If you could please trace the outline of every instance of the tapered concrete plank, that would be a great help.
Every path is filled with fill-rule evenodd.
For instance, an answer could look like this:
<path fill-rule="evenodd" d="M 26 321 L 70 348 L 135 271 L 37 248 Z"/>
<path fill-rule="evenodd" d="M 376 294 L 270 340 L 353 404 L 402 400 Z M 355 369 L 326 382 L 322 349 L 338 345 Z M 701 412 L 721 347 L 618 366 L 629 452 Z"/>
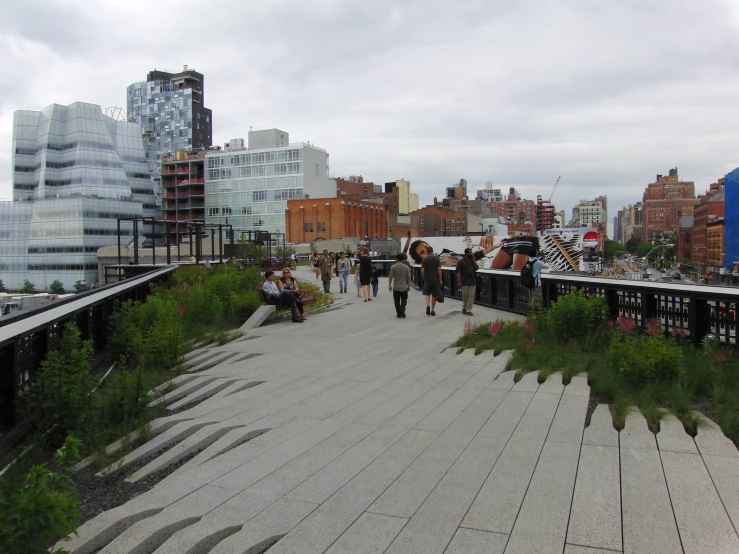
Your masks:
<path fill-rule="evenodd" d="M 679 452 L 661 451 L 661 457 L 668 488 L 683 548 L 686 553 L 702 553 L 706 552 L 719 553 L 739 552 L 739 539 L 700 456 Z"/>
<path fill-rule="evenodd" d="M 564 554 L 611 554 L 619 551 L 606 550 L 600 549 L 577 545 L 567 544 L 565 547 Z"/>
<path fill-rule="evenodd" d="M 514 392 L 536 392 L 539 387 L 538 379 L 539 371 L 533 371 L 523 375 L 521 379 L 516 383 L 511 390 Z"/>
<path fill-rule="evenodd" d="M 371 513 L 364 513 L 326 552 L 330 554 L 382 554 L 406 523 L 407 519 Z"/>
<path fill-rule="evenodd" d="M 579 395 L 571 395 L 569 396 L 562 396 L 553 420 L 549 433 L 546 438 L 547 442 L 558 442 L 574 444 L 581 444 L 584 428 L 585 419 L 590 397 Z"/>
<path fill-rule="evenodd" d="M 475 358 L 476 361 L 489 362 L 493 360 L 495 356 L 494 355 L 494 350 L 484 350 L 478 354 Z"/>
<path fill-rule="evenodd" d="M 193 392 L 210 383 L 217 380 L 217 377 L 199 377 L 188 382 L 164 395 L 157 398 L 148 404 L 151 407 L 162 405 L 168 405 L 169 403 L 173 403 Z"/>
<path fill-rule="evenodd" d="M 217 424 L 202 428 L 158 457 L 126 479 L 126 482 L 133 483 L 141 479 L 177 463 L 182 459 L 191 454 L 208 446 L 230 431 L 240 426 Z"/>
<path fill-rule="evenodd" d="M 122 505 L 102 513 L 81 525 L 77 530 L 75 535 L 70 535 L 67 541 L 58 543 L 55 547 L 79 554 L 90 554 L 97 551 L 109 543 L 137 522 L 160 513 L 164 508 L 176 502 L 199 489 L 202 485 L 192 482 L 179 483 L 177 487 L 165 487 L 159 486 L 130 500 Z"/>
<path fill-rule="evenodd" d="M 555 372 L 547 377 L 544 383 L 540 384 L 537 390 L 544 393 L 562 394 L 564 390 L 564 386 L 562 382 L 562 376 L 561 372 Z"/>
<path fill-rule="evenodd" d="M 532 393 L 510 393 L 504 399 L 490 418 L 421 506 L 387 551 L 389 553 L 396 552 L 422 552 L 427 553 L 442 552 L 453 537 L 457 529 L 493 466 L 530 401 Z"/>
<path fill-rule="evenodd" d="M 620 551 L 622 546 L 620 472 L 619 463 L 619 452 L 617 447 L 583 444 L 581 449 L 576 482 L 569 522 L 567 542 L 574 544 Z"/>
<path fill-rule="evenodd" d="M 739 458 L 739 452 L 733 442 L 724 435 L 719 426 L 709 419 L 698 412 L 702 420 L 702 425 L 699 425 L 695 439 L 695 442 L 699 450 L 701 455 L 725 456 L 728 457 Z"/>
<path fill-rule="evenodd" d="M 500 374 L 487 388 L 494 390 L 511 390 L 514 385 L 515 371 L 505 371 Z"/>
<path fill-rule="evenodd" d="M 546 441 L 540 459 L 512 531 L 506 551 L 512 554 L 527 554 L 531 552 L 542 552 L 561 553 L 564 547 L 577 469 L 580 448 L 579 444 L 558 443 Z"/>
<path fill-rule="evenodd" d="M 233 497 L 202 517 L 199 521 L 175 533 L 155 551 L 155 554 L 197 554 L 210 552 L 213 547 L 227 537 L 241 530 L 242 526 L 256 516 L 271 504 L 271 502 L 257 495 L 244 491 Z"/>
<path fill-rule="evenodd" d="M 287 497 L 308 502 L 321 503 L 383 452 L 432 411 L 472 376 L 461 371 L 451 376 L 411 405 L 361 442 L 292 491 Z"/>
<path fill-rule="evenodd" d="M 609 408 L 607 404 L 598 404 L 591 416 L 590 425 L 584 431 L 582 444 L 619 447 L 619 433 L 613 426 L 613 420 Z"/>
<path fill-rule="evenodd" d="M 656 448 L 622 448 L 620 454 L 622 501 L 622 515 L 624 552 L 642 552 L 671 554 L 682 550 L 663 472 L 659 453 Z"/>
<path fill-rule="evenodd" d="M 451 542 L 445 552 L 445 554 L 469 554 L 473 553 L 482 554 L 502 554 L 505 549 L 509 536 L 507 535 L 459 527 Z"/>
<path fill-rule="evenodd" d="M 208 554 L 244 554 L 251 548 L 273 537 L 286 534 L 308 516 L 316 507 L 315 505 L 286 499 L 280 499 L 244 525 L 240 531 L 217 544 Z"/>
<path fill-rule="evenodd" d="M 157 514 L 137 522 L 101 550 L 99 554 L 115 554 L 119 553 L 136 554 L 143 554 L 152 552 L 178 531 L 198 521 L 201 517 L 237 494 L 236 490 L 208 485 L 201 488 L 163 510 Z"/>
<path fill-rule="evenodd" d="M 580 395 L 589 396 L 590 392 L 590 388 L 588 384 L 587 378 L 587 374 L 582 373 L 577 375 L 573 376 L 570 383 L 565 387 L 563 394 L 566 395 Z"/>
<path fill-rule="evenodd" d="M 729 516 L 733 523 L 735 530 L 739 533 L 739 465 L 734 458 L 721 456 L 703 455 L 702 458 L 711 477 L 715 487 L 721 498 L 725 508 Z"/>
<path fill-rule="evenodd" d="M 303 554 L 322 553 L 342 535 L 367 508 L 433 441 L 438 435 L 432 432 L 411 429 L 405 436 L 342 488 L 274 546 L 270 554 L 298 553 Z"/>
<path fill-rule="evenodd" d="M 641 448 L 656 449 L 657 445 L 655 435 L 649 430 L 647 422 L 644 416 L 637 409 L 631 409 L 626 418 L 624 429 L 620 433 L 620 448 Z"/>
<path fill-rule="evenodd" d="M 475 357 L 475 348 L 467 348 L 457 355 L 456 360 L 462 360 L 466 362 L 472 361 Z"/>
<path fill-rule="evenodd" d="M 230 378 L 228 379 L 218 379 L 201 387 L 173 403 L 167 405 L 167 409 L 171 411 L 177 410 L 189 404 L 198 402 L 213 396 L 221 390 L 225 389 L 238 379 Z"/>
<path fill-rule="evenodd" d="M 468 381 L 458 389 L 437 408 L 415 426 L 415 428 L 440 432 L 444 431 L 478 396 L 500 371 L 494 366 L 485 365 Z M 499 402 L 503 395 L 496 395 Z"/>
<path fill-rule="evenodd" d="M 316 419 L 325 419 L 347 405 L 342 400 L 354 390 L 360 388 L 366 384 L 360 381 L 350 380 L 343 380 L 338 383 L 319 392 L 299 402 L 286 410 L 291 415 Z"/>
<path fill-rule="evenodd" d="M 674 415 L 668 414 L 660 421 L 660 431 L 656 436 L 660 451 L 682 452 L 693 454 L 698 454 L 698 450 L 692 437 L 686 432 L 682 423 Z"/>
<path fill-rule="evenodd" d="M 289 492 L 374 431 L 377 427 L 357 424 L 350 424 L 309 451 L 293 460 L 281 468 L 252 486 L 249 490 L 263 497 L 273 501 L 278 499 Z"/>
<path fill-rule="evenodd" d="M 212 350 L 212 345 L 207 345 L 209 346 L 202 347 L 191 351 L 183 356 L 183 360 L 187 362 L 191 361 L 196 358 L 208 353 Z"/>
<path fill-rule="evenodd" d="M 242 333 L 260 327 L 269 316 L 276 312 L 276 305 L 261 305 L 242 325 L 239 329 Z"/>
<path fill-rule="evenodd" d="M 235 352 L 227 352 L 222 351 L 218 352 L 215 352 L 210 356 L 185 370 L 189 373 L 198 373 L 214 367 L 224 362 L 238 354 Z"/>
<path fill-rule="evenodd" d="M 189 382 L 203 378 L 197 375 L 183 374 L 184 375 L 179 375 L 172 379 L 154 388 L 146 394 L 150 396 L 155 397 L 162 396 L 168 390 L 183 386 Z"/>
<path fill-rule="evenodd" d="M 506 391 L 483 391 L 467 410 L 444 431 L 440 436 L 380 497 L 369 509 L 369 511 L 402 517 L 411 517 L 442 478 L 485 423 L 506 395 Z"/>
<path fill-rule="evenodd" d="M 117 471 L 133 463 L 157 452 L 193 434 L 203 427 L 210 424 L 206 422 L 192 421 L 186 421 L 176 425 L 160 435 L 156 436 L 148 442 L 137 448 L 120 460 L 110 465 L 96 475 L 100 476 Z"/>
<path fill-rule="evenodd" d="M 516 428 L 515 437 L 519 439 L 529 439 L 537 441 L 543 441 L 546 437 L 550 428 L 561 398 L 557 394 L 541 393 L 536 393 L 528 406 L 524 415 L 521 419 Z"/>

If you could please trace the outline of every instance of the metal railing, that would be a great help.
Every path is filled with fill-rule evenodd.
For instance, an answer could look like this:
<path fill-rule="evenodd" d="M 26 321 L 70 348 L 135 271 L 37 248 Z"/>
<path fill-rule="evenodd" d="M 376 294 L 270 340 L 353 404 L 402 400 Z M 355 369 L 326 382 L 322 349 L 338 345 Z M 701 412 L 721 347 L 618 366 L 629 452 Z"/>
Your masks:
<path fill-rule="evenodd" d="M 579 289 L 587 296 L 604 298 L 610 318 L 614 320 L 620 317 L 632 319 L 644 329 L 650 320 L 658 319 L 664 333 L 684 335 L 698 345 L 710 334 L 721 344 L 737 347 L 737 309 L 739 305 L 739 289 L 728 287 L 649 282 L 553 273 L 542 273 L 542 292 L 544 308 L 548 308 L 559 297 Z M 521 284 L 520 273 L 512 270 L 478 270 L 475 303 L 484 306 L 525 315 L 528 311 L 530 301 L 529 290 Z M 455 268 L 442 268 L 443 284 L 445 297 L 462 300 L 461 288 L 457 286 Z M 414 266 L 412 270 L 413 282 L 421 288 L 423 282 L 419 266 Z"/>
<path fill-rule="evenodd" d="M 0 427 L 13 427 L 18 421 L 18 400 L 23 392 L 31 385 L 47 352 L 55 350 L 59 342 L 63 325 L 67 322 L 72 322 L 79 328 L 83 339 L 91 342 L 94 349 L 98 351 L 103 349 L 112 329 L 108 322 L 116 303 L 128 300 L 143 301 L 148 296 L 151 284 L 163 282 L 177 267 L 173 265 L 154 270 L 136 277 L 57 301 L 42 308 L 0 318 Z"/>

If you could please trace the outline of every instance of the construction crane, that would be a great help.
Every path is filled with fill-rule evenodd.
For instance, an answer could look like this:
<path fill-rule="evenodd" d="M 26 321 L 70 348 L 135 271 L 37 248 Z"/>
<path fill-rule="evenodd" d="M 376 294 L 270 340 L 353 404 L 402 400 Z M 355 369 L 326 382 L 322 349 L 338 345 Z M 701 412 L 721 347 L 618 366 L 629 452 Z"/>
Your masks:
<path fill-rule="evenodd" d="M 558 177 L 550 194 L 548 198 L 548 201 L 552 201 L 551 200 L 557 188 L 561 178 L 561 176 L 558 176 Z"/>

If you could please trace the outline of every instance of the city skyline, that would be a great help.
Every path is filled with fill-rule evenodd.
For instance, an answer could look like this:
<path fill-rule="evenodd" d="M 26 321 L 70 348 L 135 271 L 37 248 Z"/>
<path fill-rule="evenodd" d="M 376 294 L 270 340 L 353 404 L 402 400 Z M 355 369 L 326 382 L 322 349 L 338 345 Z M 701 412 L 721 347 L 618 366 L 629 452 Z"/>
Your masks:
<path fill-rule="evenodd" d="M 374 3 L 371 8 L 357 2 L 277 3 L 254 6 L 228 3 L 205 9 L 202 4 L 183 2 L 147 5 L 147 17 L 128 24 L 115 10 L 84 1 L 63 8 L 52 1 L 9 6 L 0 25 L 0 51 L 9 64 L 0 111 L 0 197 L 10 201 L 12 116 L 19 109 L 39 110 L 52 103 L 87 102 L 125 107 L 127 86 L 155 68 L 176 71 L 186 64 L 207 76 L 209 106 L 214 114 L 213 145 L 246 136 L 250 128 L 289 128 L 293 135 L 331 151 L 331 177 L 360 174 L 377 183 L 406 178 L 425 206 L 461 178 L 467 179 L 470 197 L 489 180 L 498 188 L 517 187 L 525 198 L 548 197 L 559 174 L 563 178 L 552 201 L 558 210 L 570 210 L 582 198 L 609 195 L 609 222 L 620 207 L 640 201 L 645 186 L 668 167 L 675 167 L 701 191 L 739 164 L 738 141 L 730 131 L 739 121 L 734 105 L 739 79 L 731 77 L 739 36 L 739 8 L 724 0 L 711 0 L 698 5 L 685 1 L 671 2 L 668 9 L 628 1 L 586 10 L 563 3 L 521 2 L 506 6 L 488 6 L 482 2 L 440 3 Z M 198 9 L 210 22 L 199 31 L 197 44 L 208 43 L 208 49 L 176 39 Z M 675 40 L 677 31 L 690 33 L 691 41 Z M 158 17 L 169 24 L 157 26 Z"/>

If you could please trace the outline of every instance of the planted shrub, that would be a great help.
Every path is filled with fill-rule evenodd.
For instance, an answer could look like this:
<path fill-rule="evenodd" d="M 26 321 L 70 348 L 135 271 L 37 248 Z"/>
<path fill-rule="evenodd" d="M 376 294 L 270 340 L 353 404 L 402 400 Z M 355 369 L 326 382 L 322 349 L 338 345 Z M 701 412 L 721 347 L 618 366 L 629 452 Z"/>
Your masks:
<path fill-rule="evenodd" d="M 619 370 L 619 375 L 633 385 L 640 385 L 651 382 L 673 382 L 681 375 L 683 368 L 683 352 L 680 346 L 662 337 L 655 338 L 649 335 L 639 335 L 622 334 L 614 336 L 607 350 L 607 357 L 612 366 Z"/>
<path fill-rule="evenodd" d="M 541 318 L 548 331 L 564 342 L 574 341 L 578 343 L 583 343 L 592 337 L 604 327 L 606 320 L 606 306 L 604 300 L 598 297 L 594 298 L 585 296 L 580 289 L 573 293 L 559 297 L 552 305 L 549 311 Z"/>

